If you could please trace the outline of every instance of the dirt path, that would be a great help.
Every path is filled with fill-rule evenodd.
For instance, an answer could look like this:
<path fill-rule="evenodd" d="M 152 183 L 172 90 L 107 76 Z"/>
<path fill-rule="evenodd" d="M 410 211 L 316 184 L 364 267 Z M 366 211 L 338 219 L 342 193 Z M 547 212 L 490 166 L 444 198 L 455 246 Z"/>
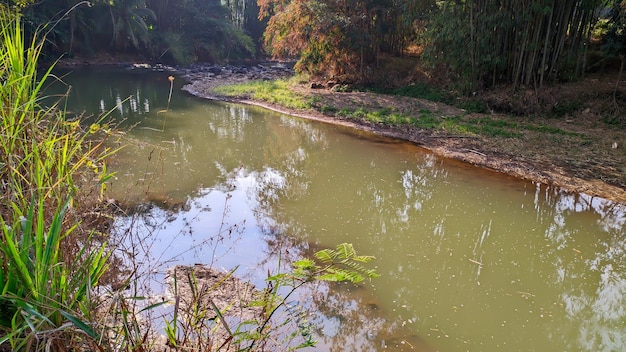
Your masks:
<path fill-rule="evenodd" d="M 410 141 L 443 157 L 459 160 L 525 179 L 562 187 L 568 190 L 605 198 L 626 204 L 626 129 L 618 125 L 603 122 L 603 115 L 593 110 L 591 103 L 589 108 L 581 107 L 581 112 L 557 117 L 516 117 L 499 114 L 469 114 L 457 108 L 421 99 L 360 92 L 339 93 L 326 89 L 312 89 L 304 85 L 293 87 L 305 100 L 314 99 L 317 109 L 295 110 L 243 97 L 234 99 L 217 96 L 213 91 L 214 86 L 243 80 L 215 79 L 205 80 L 196 75 L 184 89 L 197 96 L 255 105 L 291 115 L 333 124 L 339 124 L 373 132 L 377 134 Z M 418 116 L 425 114 L 440 121 L 453 118 L 465 124 L 502 126 L 497 133 L 468 134 L 448 131 L 444 129 L 423 129 L 408 125 L 387 125 L 354 118 L 342 118 L 336 112 L 343 109 L 376 111 L 382 109 L 409 115 Z M 331 110 L 331 113 L 322 114 L 323 110 Z M 592 81 L 579 83 L 587 86 Z"/>

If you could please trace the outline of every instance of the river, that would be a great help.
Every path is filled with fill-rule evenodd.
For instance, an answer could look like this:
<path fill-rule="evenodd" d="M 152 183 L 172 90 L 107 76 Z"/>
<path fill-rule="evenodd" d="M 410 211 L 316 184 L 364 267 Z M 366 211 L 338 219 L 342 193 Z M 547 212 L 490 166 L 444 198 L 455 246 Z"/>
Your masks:
<path fill-rule="evenodd" d="M 334 284 L 303 291 L 300 299 L 315 309 L 309 320 L 321 326 L 315 333 L 319 350 L 350 351 L 392 351 L 435 350 L 449 352 L 472 351 L 619 351 L 626 347 L 626 207 L 606 200 L 521 180 L 438 157 L 410 143 L 380 137 L 367 133 L 292 117 L 254 107 L 201 100 L 180 91 L 181 79 L 175 79 L 172 97 L 167 72 L 79 70 L 63 78 L 72 87 L 67 109 L 87 120 L 106 112 L 128 132 L 116 142 L 125 147 L 112 159 L 109 167 L 117 173 L 109 186 L 108 196 L 131 210 L 114 223 L 117 231 L 141 258 L 150 289 L 168 267 L 175 264 L 204 264 L 227 270 L 237 268 L 236 275 L 263 287 L 268 269 L 275 270 L 279 263 L 348 241 L 359 253 L 376 256 L 374 264 L 381 277 L 359 286 Z"/>

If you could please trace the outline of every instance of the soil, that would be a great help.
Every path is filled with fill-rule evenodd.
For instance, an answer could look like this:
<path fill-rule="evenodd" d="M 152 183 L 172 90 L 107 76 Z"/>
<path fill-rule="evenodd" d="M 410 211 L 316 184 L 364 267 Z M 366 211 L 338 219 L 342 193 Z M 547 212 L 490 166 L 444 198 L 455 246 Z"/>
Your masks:
<path fill-rule="evenodd" d="M 259 298 L 262 293 L 251 284 L 237 278 L 231 274 L 213 269 L 207 266 L 197 264 L 193 266 L 178 265 L 167 269 L 166 283 L 168 287 L 166 297 L 169 302 L 175 302 L 174 307 L 178 315 L 179 323 L 185 331 L 200 332 L 200 336 L 185 336 L 178 343 L 191 350 L 211 350 L 210 346 L 223 346 L 217 350 L 234 351 L 236 346 L 231 346 L 232 336 L 235 327 L 244 322 L 258 321 L 262 316 L 263 307 L 250 303 Z M 166 342 L 159 350 L 164 351 L 180 351 Z M 211 328 L 206 330 L 202 328 Z"/>
<path fill-rule="evenodd" d="M 182 89 L 201 97 L 255 105 L 299 117 L 348 126 L 412 142 L 443 157 L 459 160 L 517 177 L 603 198 L 626 204 L 626 127 L 622 122 L 625 110 L 620 110 L 624 93 L 618 94 L 617 105 L 613 103 L 615 75 L 594 75 L 578 82 L 558 85 L 540 90 L 515 90 L 504 88 L 482 94 L 480 98 L 488 104 L 491 109 L 510 113 L 473 114 L 456 107 L 421 99 L 364 92 L 338 92 L 331 88 L 322 88 L 318 85 L 301 84 L 293 88 L 307 100 L 314 98 L 317 109 L 295 110 L 245 97 L 229 98 L 217 95 L 212 89 L 217 86 L 245 81 L 247 76 L 238 74 L 205 76 L 197 73 L 184 76 L 190 83 Z M 322 113 L 324 107 L 332 107 L 332 112 L 343 109 L 377 111 L 384 108 L 409 115 L 427 111 L 440 119 L 459 117 L 465 121 L 487 119 L 517 126 L 515 136 L 457 134 L 418 128 L 407 125 L 396 126 L 373 123 L 361 119 L 343 118 Z M 626 91 L 622 80 L 619 93 Z M 524 116 L 512 115 L 513 111 Z"/>

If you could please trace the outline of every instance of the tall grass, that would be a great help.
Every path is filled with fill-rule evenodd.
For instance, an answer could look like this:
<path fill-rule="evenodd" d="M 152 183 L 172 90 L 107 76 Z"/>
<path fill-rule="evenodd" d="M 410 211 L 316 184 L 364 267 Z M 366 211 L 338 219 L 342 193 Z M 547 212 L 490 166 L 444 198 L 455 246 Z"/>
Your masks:
<path fill-rule="evenodd" d="M 101 190 L 109 176 L 102 160 L 110 153 L 98 140 L 89 138 L 90 133 L 101 129 L 99 125 L 93 125 L 89 132 L 83 132 L 78 122 L 66 122 L 64 113 L 55 106 L 44 108 L 39 104 L 44 84 L 51 76 L 52 66 L 40 75 L 36 69 L 44 40 L 35 38 L 28 40 L 24 36 L 19 15 L 0 11 L 0 80 L 2 87 L 0 94 L 0 287 L 0 350 L 8 344 L 12 350 L 28 351 L 35 350 L 58 351 L 95 345 L 99 337 L 90 322 L 91 308 L 90 292 L 105 271 L 108 256 L 106 243 L 96 241 L 91 231 L 78 234 L 81 212 L 74 197 L 79 190 L 77 179 L 83 188 L 94 181 Z"/>
<path fill-rule="evenodd" d="M 0 40 L 2 44 L 0 51 L 0 75 L 3 85 L 0 91 L 0 176 L 3 181 L 1 186 L 3 205 L 14 203 L 21 209 L 26 209 L 33 196 L 42 196 L 47 199 L 64 199 L 75 188 L 74 177 L 81 168 L 88 166 L 97 173 L 102 186 L 108 175 L 102 162 L 109 152 L 101 149 L 101 142 L 91 142 L 83 132 L 78 122 L 69 122 L 65 120 L 63 111 L 55 106 L 44 108 L 39 104 L 43 87 L 50 77 L 53 65 L 42 74 L 38 76 L 37 65 L 43 42 L 35 38 L 27 43 L 20 24 L 19 16 L 2 13 L 0 20 Z M 95 132 L 101 127 L 96 124 L 90 131 Z"/>
<path fill-rule="evenodd" d="M 39 198 L 37 204 L 33 203 L 21 221 L 11 226 L 1 220 L 2 240 L 0 244 L 0 255 L 2 259 L 2 267 L 0 271 L 0 280 L 3 284 L 2 291 L 0 319 L 0 329 L 4 330 L 4 337 L 0 338 L 0 344 L 9 343 L 13 351 L 41 350 L 64 351 L 70 346 L 80 346 L 95 345 L 99 337 L 90 321 L 94 320 L 91 315 L 92 305 L 90 292 L 106 269 L 108 256 L 106 244 L 92 246 L 91 237 L 87 241 L 90 245 L 84 247 L 72 256 L 65 255 L 61 250 L 63 241 L 76 229 L 75 225 L 64 231 L 63 222 L 68 206 L 67 202 L 54 212 L 50 226 L 46 224 L 43 200 Z"/>

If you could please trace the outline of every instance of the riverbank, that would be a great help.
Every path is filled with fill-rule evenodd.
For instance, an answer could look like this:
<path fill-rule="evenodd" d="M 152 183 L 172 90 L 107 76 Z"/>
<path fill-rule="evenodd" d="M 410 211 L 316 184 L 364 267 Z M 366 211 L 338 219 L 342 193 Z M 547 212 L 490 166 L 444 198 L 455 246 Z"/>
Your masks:
<path fill-rule="evenodd" d="M 597 196 L 626 204 L 626 129 L 620 124 L 615 124 L 588 108 L 558 116 L 517 116 L 491 113 L 487 114 L 470 113 L 459 108 L 418 98 L 363 92 L 338 92 L 337 87 L 323 88 L 302 82 L 289 81 L 289 90 L 309 107 L 293 108 L 266 98 L 257 98 L 251 93 L 222 93 L 218 87 L 245 83 L 254 80 L 270 81 L 292 76 L 289 68 L 279 64 L 275 67 L 262 67 L 263 74 L 230 69 L 219 72 L 186 72 L 182 75 L 189 83 L 183 87 L 185 91 L 204 98 L 255 105 L 294 116 L 366 130 L 381 135 L 410 141 L 438 155 L 525 179 L 561 187 L 567 190 Z M 598 82 L 598 78 L 589 78 L 589 81 L 576 83 L 591 89 L 590 85 Z M 393 116 L 404 118 L 400 123 L 394 122 Z"/>
<path fill-rule="evenodd" d="M 489 92 L 482 97 L 489 107 L 501 110 L 510 110 L 512 114 L 492 113 L 475 113 L 442 103 L 412 97 L 364 92 L 345 92 L 340 85 L 320 85 L 305 81 L 299 82 L 293 79 L 294 73 L 289 63 L 260 62 L 246 65 L 196 65 L 185 67 L 143 64 L 114 64 L 131 69 L 143 69 L 177 73 L 188 82 L 182 89 L 201 98 L 255 105 L 293 116 L 346 126 L 412 142 L 438 155 L 528 180 L 561 187 L 569 191 L 585 193 L 626 204 L 626 126 L 621 116 L 607 111 L 615 85 L 614 76 L 609 74 L 591 76 L 579 82 L 562 84 L 545 88 L 542 92 L 502 90 Z M 225 94 L 222 88 L 234 85 L 245 85 L 252 82 L 262 82 L 269 86 L 280 80 L 286 84 L 294 104 L 276 99 L 277 92 L 268 91 L 261 97 L 253 92 Z M 84 65 L 80 62 L 65 64 L 71 67 Z M 625 83 L 621 82 L 621 91 L 626 91 Z M 513 111 L 525 116 L 512 115 Z"/>

